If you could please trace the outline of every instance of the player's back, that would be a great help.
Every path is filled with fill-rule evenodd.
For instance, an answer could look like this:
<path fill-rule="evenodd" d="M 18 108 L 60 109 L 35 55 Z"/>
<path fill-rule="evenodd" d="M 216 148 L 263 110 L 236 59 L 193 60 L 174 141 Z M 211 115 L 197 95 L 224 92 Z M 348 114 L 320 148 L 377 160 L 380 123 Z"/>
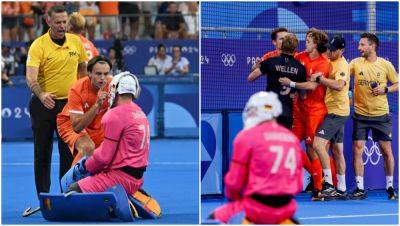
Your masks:
<path fill-rule="evenodd" d="M 150 133 L 149 124 L 146 115 L 137 104 L 133 103 L 125 104 L 112 108 L 105 115 L 103 120 L 109 120 L 116 123 L 115 127 L 121 130 L 120 138 L 118 148 L 119 149 L 113 162 L 113 168 L 117 168 L 129 165 L 129 166 L 137 168 L 147 166 L 148 162 Z"/>
<path fill-rule="evenodd" d="M 264 61 L 270 58 L 275 57 L 280 55 L 280 51 L 278 50 L 275 50 L 267 52 L 262 56 L 261 60 Z"/>
<path fill-rule="evenodd" d="M 326 78 L 329 76 L 330 64 L 329 60 L 326 56 L 322 55 L 314 59 L 310 58 L 307 52 L 303 52 L 295 56 L 295 57 L 299 62 L 305 66 L 306 70 L 307 80 L 310 80 L 311 75 L 317 73 L 322 73 L 322 76 Z M 326 87 L 320 84 L 316 89 L 307 91 L 304 99 L 302 99 L 301 104 L 305 106 L 304 110 L 321 109 L 326 110 L 324 99 L 325 97 Z"/>
<path fill-rule="evenodd" d="M 92 42 L 82 35 L 79 35 L 79 36 L 81 39 L 83 45 L 88 57 L 87 61 L 88 61 L 94 57 L 98 56 L 99 54 L 99 52 Z"/>
<path fill-rule="evenodd" d="M 290 87 L 283 86 L 279 81 L 280 78 L 286 77 L 295 82 L 306 82 L 305 67 L 296 60 L 294 58 L 292 55 L 282 54 L 280 56 L 269 58 L 268 60 L 261 62 L 260 66 L 260 70 L 262 74 L 267 74 L 267 84 L 266 91 L 272 91 L 278 94 L 280 100 L 282 104 L 283 110 L 283 115 L 291 117 L 292 113 L 292 96 L 295 92 L 295 89 L 291 89 Z"/>
<path fill-rule="evenodd" d="M 270 58 L 275 57 L 280 55 L 282 53 L 278 50 L 275 50 L 267 52 L 261 57 L 261 61 L 264 61 Z M 295 56 L 299 53 L 297 52 L 295 52 L 294 55 Z"/>
<path fill-rule="evenodd" d="M 301 148 L 298 139 L 288 130 L 275 122 L 266 122 L 246 131 L 237 139 L 245 139 L 251 144 L 250 148 L 251 156 L 249 169 L 248 182 L 245 191 L 245 195 L 259 194 L 262 195 L 294 195 L 301 191 L 303 178 L 302 173 Z"/>

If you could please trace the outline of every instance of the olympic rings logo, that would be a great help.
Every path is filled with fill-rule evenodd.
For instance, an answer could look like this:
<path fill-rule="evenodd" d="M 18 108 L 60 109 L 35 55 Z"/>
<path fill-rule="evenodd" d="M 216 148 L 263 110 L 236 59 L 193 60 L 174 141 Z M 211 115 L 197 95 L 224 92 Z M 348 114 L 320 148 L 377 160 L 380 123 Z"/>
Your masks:
<path fill-rule="evenodd" d="M 225 67 L 230 66 L 228 67 L 232 67 L 236 61 L 236 58 L 235 54 L 222 54 L 221 57 L 221 61 L 224 65 Z"/>
<path fill-rule="evenodd" d="M 363 165 L 365 165 L 369 162 L 373 165 L 377 165 L 379 162 L 382 155 L 379 148 L 378 143 L 373 141 L 372 137 L 368 136 L 368 140 L 371 140 L 372 144 L 372 145 L 369 149 L 365 144 L 364 149 L 364 153 L 367 157 L 365 161 L 363 161 Z"/>
<path fill-rule="evenodd" d="M 132 55 L 137 51 L 137 47 L 133 45 L 131 46 L 125 46 L 123 51 L 124 53 L 124 55 Z"/>

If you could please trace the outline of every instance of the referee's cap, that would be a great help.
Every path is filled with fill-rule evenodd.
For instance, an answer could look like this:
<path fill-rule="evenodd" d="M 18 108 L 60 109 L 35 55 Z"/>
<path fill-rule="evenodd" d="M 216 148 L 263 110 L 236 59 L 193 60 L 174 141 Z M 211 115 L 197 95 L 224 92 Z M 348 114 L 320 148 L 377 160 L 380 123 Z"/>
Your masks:
<path fill-rule="evenodd" d="M 337 49 L 341 49 L 345 48 L 345 39 L 342 37 L 338 36 L 334 36 L 334 37 L 330 39 L 328 43 L 327 42 L 326 47 L 331 51 L 336 51 Z"/>

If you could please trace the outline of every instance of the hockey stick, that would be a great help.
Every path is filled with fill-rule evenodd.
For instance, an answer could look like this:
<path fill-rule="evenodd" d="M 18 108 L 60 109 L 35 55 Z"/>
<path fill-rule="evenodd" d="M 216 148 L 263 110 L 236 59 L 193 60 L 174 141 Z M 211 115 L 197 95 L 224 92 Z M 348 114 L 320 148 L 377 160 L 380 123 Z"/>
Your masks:
<path fill-rule="evenodd" d="M 22 215 L 23 217 L 27 217 L 31 215 L 36 213 L 36 212 L 40 211 L 40 207 L 37 207 L 33 209 L 30 207 L 29 207 L 26 209 L 25 210 Z"/>

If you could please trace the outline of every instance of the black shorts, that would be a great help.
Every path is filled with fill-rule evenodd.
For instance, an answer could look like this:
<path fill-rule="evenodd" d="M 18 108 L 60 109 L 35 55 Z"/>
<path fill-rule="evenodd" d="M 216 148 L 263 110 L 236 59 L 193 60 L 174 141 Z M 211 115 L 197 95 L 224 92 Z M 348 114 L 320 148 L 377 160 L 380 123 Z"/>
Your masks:
<path fill-rule="evenodd" d="M 316 132 L 316 136 L 324 139 L 329 140 L 333 143 L 343 143 L 344 133 L 344 127 L 349 116 L 341 116 L 334 114 L 327 114 L 323 122 L 320 126 Z"/>
<path fill-rule="evenodd" d="M 2 18 L 2 27 L 7 29 L 11 29 L 16 27 L 17 25 L 17 17 L 8 17 L 6 16 Z"/>
<path fill-rule="evenodd" d="M 372 131 L 372 137 L 375 142 L 380 141 L 392 141 L 392 122 L 390 114 L 386 114 L 381 116 L 377 116 L 373 117 L 365 116 L 354 113 L 353 120 L 353 140 L 364 140 L 364 141 L 368 140 L 368 134 L 371 129 Z"/>
<path fill-rule="evenodd" d="M 119 13 L 122 14 L 129 14 L 129 16 L 122 16 L 121 18 L 123 25 L 129 18 L 130 23 L 133 23 L 138 21 L 139 20 L 139 16 L 138 15 L 140 12 L 139 8 L 137 4 L 138 3 L 125 2 L 121 2 L 123 3 L 119 3 Z"/>

